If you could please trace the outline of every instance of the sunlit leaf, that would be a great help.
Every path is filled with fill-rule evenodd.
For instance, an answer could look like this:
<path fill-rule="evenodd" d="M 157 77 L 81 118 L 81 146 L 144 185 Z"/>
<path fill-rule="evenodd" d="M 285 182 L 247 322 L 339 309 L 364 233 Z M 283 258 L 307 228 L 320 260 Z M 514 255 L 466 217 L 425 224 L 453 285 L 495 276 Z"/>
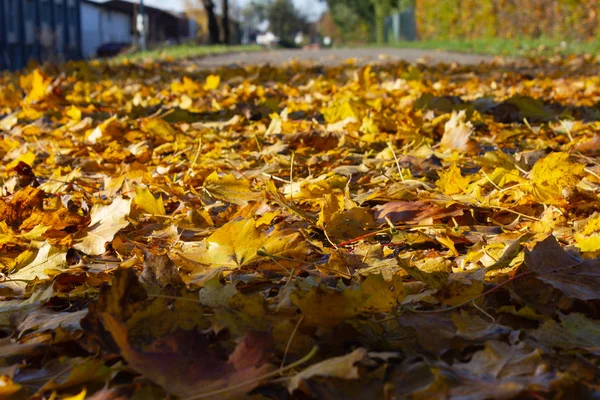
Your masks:
<path fill-rule="evenodd" d="M 104 253 L 106 243 L 111 241 L 117 232 L 129 225 L 129 221 L 126 219 L 130 211 L 131 200 L 128 200 L 118 197 L 109 205 L 94 205 L 90 213 L 91 219 L 88 228 L 79 242 L 74 245 L 74 248 L 90 255 L 98 255 Z"/>

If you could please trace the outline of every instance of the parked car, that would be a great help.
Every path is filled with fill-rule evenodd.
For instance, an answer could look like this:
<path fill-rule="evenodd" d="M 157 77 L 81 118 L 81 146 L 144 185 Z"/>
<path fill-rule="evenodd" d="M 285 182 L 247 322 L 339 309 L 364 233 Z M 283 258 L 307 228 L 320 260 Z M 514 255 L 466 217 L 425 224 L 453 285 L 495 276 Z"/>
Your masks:
<path fill-rule="evenodd" d="M 269 31 L 269 32 L 258 34 L 256 40 L 257 44 L 264 47 L 270 48 L 278 44 L 280 40 L 276 35 Z"/>
<path fill-rule="evenodd" d="M 110 42 L 101 45 L 97 48 L 96 53 L 97 57 L 112 57 L 117 55 L 123 52 L 128 49 L 131 45 L 130 43 L 122 42 Z"/>

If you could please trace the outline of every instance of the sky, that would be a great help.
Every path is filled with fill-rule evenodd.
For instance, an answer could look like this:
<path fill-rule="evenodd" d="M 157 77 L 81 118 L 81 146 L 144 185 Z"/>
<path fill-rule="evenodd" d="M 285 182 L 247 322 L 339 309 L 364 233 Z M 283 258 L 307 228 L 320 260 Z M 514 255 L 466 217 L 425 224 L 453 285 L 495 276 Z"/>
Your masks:
<path fill-rule="evenodd" d="M 293 0 L 299 10 L 312 17 L 319 15 L 325 8 L 324 2 L 322 3 L 318 0 Z M 184 7 L 184 0 L 144 0 L 145 4 L 175 11 L 183 11 Z M 243 7 L 251 1 L 249 0 L 230 0 L 232 3 L 235 2 L 241 7 Z M 221 4 L 218 0 L 214 3 Z"/>

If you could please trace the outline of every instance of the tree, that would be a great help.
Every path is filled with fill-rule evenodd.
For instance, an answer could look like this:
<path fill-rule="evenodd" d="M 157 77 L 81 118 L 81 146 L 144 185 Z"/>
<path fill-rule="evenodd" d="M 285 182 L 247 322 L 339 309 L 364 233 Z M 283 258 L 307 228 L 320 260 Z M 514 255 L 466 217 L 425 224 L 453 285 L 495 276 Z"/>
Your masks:
<path fill-rule="evenodd" d="M 268 14 L 267 14 L 270 30 L 284 42 L 289 41 L 291 42 L 299 31 L 304 31 L 307 24 L 306 18 L 298 11 L 291 0 L 274 0 L 268 8 Z"/>
<path fill-rule="evenodd" d="M 409 8 L 410 8 L 414 9 L 416 6 L 416 0 L 398 0 L 398 3 L 397 8 L 401 11 L 405 10 Z"/>
<path fill-rule="evenodd" d="M 282 44 L 293 42 L 295 35 L 299 32 L 304 32 L 308 26 L 307 18 L 296 8 L 291 0 L 254 0 L 244 9 L 243 13 L 246 24 L 255 27 L 264 21 L 268 21 L 270 31 L 280 38 Z"/>
<path fill-rule="evenodd" d="M 375 18 L 375 24 L 376 42 L 381 45 L 385 39 L 385 18 L 389 15 L 391 8 L 391 0 L 371 0 L 374 8 Z"/>
<path fill-rule="evenodd" d="M 242 10 L 242 15 L 244 22 L 250 26 L 255 27 L 264 21 L 268 19 L 268 9 L 270 5 L 270 2 L 253 0 Z"/>
<path fill-rule="evenodd" d="M 373 4 L 369 1 L 361 0 L 327 0 L 327 4 L 333 20 L 340 30 L 344 41 L 365 42 L 373 39 L 375 16 Z"/>
<path fill-rule="evenodd" d="M 202 5 L 204 9 L 208 27 L 207 28 L 209 36 L 209 40 L 210 44 L 218 44 L 220 41 L 220 31 L 218 21 L 216 17 L 215 10 L 215 5 L 213 0 L 201 0 Z M 193 15 L 191 16 L 197 17 L 197 13 L 198 5 L 199 0 L 186 0 L 185 4 L 188 15 Z M 195 20 L 200 24 L 203 25 L 204 21 Z"/>
<path fill-rule="evenodd" d="M 218 22 L 214 10 L 215 6 L 213 0 L 202 0 L 205 10 L 207 14 L 208 22 L 208 27 L 210 39 L 211 44 L 216 44 L 220 42 L 220 35 Z"/>
<path fill-rule="evenodd" d="M 228 45 L 231 43 L 230 36 L 230 31 L 229 8 L 229 1 L 227 0 L 222 0 L 222 11 L 223 15 L 222 19 L 223 39 L 224 44 Z"/>

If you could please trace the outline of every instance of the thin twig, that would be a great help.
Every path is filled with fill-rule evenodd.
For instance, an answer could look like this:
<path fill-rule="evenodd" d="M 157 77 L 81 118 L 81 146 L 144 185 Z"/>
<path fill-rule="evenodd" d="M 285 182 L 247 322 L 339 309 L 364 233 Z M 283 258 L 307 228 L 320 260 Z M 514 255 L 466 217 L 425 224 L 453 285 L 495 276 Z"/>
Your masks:
<path fill-rule="evenodd" d="M 303 358 L 285 367 L 259 377 L 248 380 L 235 385 L 212 391 L 199 394 L 184 398 L 181 400 L 192 400 L 208 398 L 214 396 L 219 395 L 242 388 L 249 385 L 256 383 L 280 374 L 283 372 L 291 370 L 311 360 L 317 353 L 319 349 L 318 346 L 314 346 L 312 350 Z"/>
<path fill-rule="evenodd" d="M 283 371 L 287 355 L 291 346 L 291 344 L 298 330 L 300 325 L 304 319 L 304 315 L 302 315 L 297 322 L 294 328 L 286 345 L 280 366 L 280 371 Z"/>

